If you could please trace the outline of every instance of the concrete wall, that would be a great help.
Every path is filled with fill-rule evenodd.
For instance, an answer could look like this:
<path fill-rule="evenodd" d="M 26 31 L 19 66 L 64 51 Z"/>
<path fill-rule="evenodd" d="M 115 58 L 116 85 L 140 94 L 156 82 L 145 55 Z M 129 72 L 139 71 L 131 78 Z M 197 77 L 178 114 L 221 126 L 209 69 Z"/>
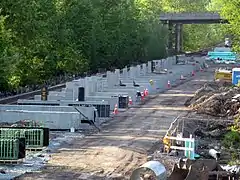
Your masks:
<path fill-rule="evenodd" d="M 186 76 L 190 75 L 192 71 L 196 71 L 200 68 L 200 64 L 196 64 L 194 60 L 202 61 L 202 59 L 194 59 L 190 58 L 186 60 L 186 65 L 176 65 L 176 57 L 169 57 L 166 59 L 149 61 L 148 64 L 138 65 L 130 68 L 130 70 L 124 68 L 121 74 L 119 69 L 116 69 L 115 72 L 107 72 L 107 78 L 98 77 L 98 76 L 87 77 L 83 79 L 76 80 L 72 82 L 68 82 L 65 92 L 62 92 L 63 94 L 56 92 L 49 94 L 49 100 L 70 100 L 74 101 L 77 99 L 78 91 L 78 87 L 82 86 L 85 87 L 85 95 L 90 101 L 92 96 L 99 96 L 101 100 L 108 101 L 111 96 L 117 96 L 120 94 L 130 95 L 135 103 L 136 97 L 136 91 L 143 91 L 148 88 L 150 94 L 155 94 L 165 90 L 167 87 L 168 80 L 172 84 L 176 84 L 180 80 L 180 76 Z M 167 69 L 168 73 L 166 74 L 158 74 L 152 73 L 150 66 L 153 61 L 159 69 Z M 140 87 L 133 87 L 133 81 L 135 81 Z M 125 87 L 119 86 L 119 81 L 120 81 L 127 86 Z M 115 103 L 111 99 L 111 109 Z M 153 85 L 148 82 L 151 80 L 155 81 Z"/>
<path fill-rule="evenodd" d="M 55 106 L 57 107 L 51 106 L 52 107 L 46 106 L 34 106 L 22 105 L 24 106 L 18 105 L 1 105 L 0 108 L 0 122 L 5 122 L 14 123 L 17 121 L 27 119 L 31 119 L 36 121 L 41 122 L 47 127 L 51 129 L 68 129 L 72 127 L 78 129 L 82 127 L 81 121 L 82 119 L 86 119 L 85 116 L 90 120 L 94 120 L 94 111 L 96 111 L 97 110 L 93 107 L 77 107 L 78 111 L 73 107 L 67 106 L 68 107 L 60 106 Z M 100 123 L 98 117 L 96 119 L 96 124 L 99 126 Z M 81 113 L 78 112 L 80 111 Z"/>
<path fill-rule="evenodd" d="M 110 110 L 113 111 L 116 104 L 118 104 L 118 97 L 101 96 L 100 96 L 88 96 L 87 98 L 86 96 L 86 101 L 97 101 L 102 102 L 103 100 L 107 102 L 108 102 L 108 103 L 110 106 Z"/>
<path fill-rule="evenodd" d="M 34 120 L 38 122 L 41 122 L 44 126 L 49 128 L 52 129 L 69 129 L 72 127 L 79 129 L 81 124 L 81 115 L 77 112 L 45 112 L 27 111 L 1 111 L 0 116 L 0 122 L 3 122 L 14 123 L 20 120 L 29 119 Z"/>

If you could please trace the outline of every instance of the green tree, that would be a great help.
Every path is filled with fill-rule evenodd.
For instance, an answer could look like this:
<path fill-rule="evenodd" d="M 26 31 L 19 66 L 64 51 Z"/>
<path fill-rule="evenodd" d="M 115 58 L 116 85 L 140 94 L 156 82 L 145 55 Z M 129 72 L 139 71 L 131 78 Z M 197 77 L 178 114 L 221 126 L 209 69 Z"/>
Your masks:
<path fill-rule="evenodd" d="M 147 60 L 158 59 L 166 56 L 167 30 L 159 21 L 159 16 L 161 12 L 168 11 L 182 12 L 183 11 L 205 11 L 208 1 L 206 0 L 179 0 L 175 1 L 171 0 L 98 0 L 94 1 L 90 0 L 40 0 L 36 1 L 24 0 L 2 0 L 0 13 L 1 17 L 0 26 L 1 33 L 0 48 L 0 62 L 3 67 L 0 72 L 1 78 L 0 90 L 13 89 L 21 86 L 41 84 L 58 75 L 73 74 L 81 74 L 87 71 L 96 72 L 99 68 L 104 69 L 121 68 L 127 65 L 135 63 L 146 62 Z M 185 50 L 195 50 L 216 42 L 219 34 L 217 29 L 213 26 L 200 26 L 189 25 L 184 28 Z"/>
<path fill-rule="evenodd" d="M 225 0 L 212 0 L 212 2 L 210 6 L 210 8 L 214 10 L 219 11 L 222 16 L 222 17 L 227 19 L 229 23 L 229 25 L 224 26 L 224 28 L 229 35 L 230 33 L 233 38 L 233 41 L 234 49 L 239 52 L 240 52 L 240 43 L 239 45 L 240 39 L 240 7 L 240 2 L 237 0 L 233 0 L 229 1 Z"/>
<path fill-rule="evenodd" d="M 184 48 L 185 51 L 194 51 L 214 45 L 219 42 L 223 40 L 223 32 L 221 28 L 221 25 L 217 24 L 218 25 L 208 24 L 190 24 L 188 25 L 184 25 L 183 28 L 184 34 L 183 38 Z M 163 0 L 163 7 L 164 11 L 171 12 L 208 12 L 209 10 L 209 4 L 210 6 L 209 0 Z"/>
<path fill-rule="evenodd" d="M 14 55 L 13 38 L 13 34 L 11 30 L 6 27 L 6 15 L 5 17 L 1 15 L 0 16 L 0 62 L 1 66 L 0 71 L 0 91 L 4 91 L 8 89 L 9 88 L 8 83 L 8 77 L 11 66 L 10 66 L 13 61 L 13 59 L 15 59 Z"/>

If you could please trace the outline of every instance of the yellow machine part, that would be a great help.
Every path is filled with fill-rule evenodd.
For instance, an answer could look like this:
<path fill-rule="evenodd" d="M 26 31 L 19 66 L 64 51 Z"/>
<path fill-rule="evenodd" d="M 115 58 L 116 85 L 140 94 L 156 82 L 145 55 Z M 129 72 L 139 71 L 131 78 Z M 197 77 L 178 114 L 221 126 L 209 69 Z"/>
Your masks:
<path fill-rule="evenodd" d="M 170 151 L 171 141 L 166 135 L 163 139 L 164 149 L 165 152 L 169 152 Z"/>
<path fill-rule="evenodd" d="M 163 139 L 163 144 L 169 146 L 171 145 L 171 141 L 170 140 L 166 135 Z"/>
<path fill-rule="evenodd" d="M 154 85 L 154 81 L 153 80 L 149 80 L 150 85 L 153 86 Z"/>
<path fill-rule="evenodd" d="M 216 72 L 215 73 L 215 80 L 222 80 L 230 82 L 232 81 L 232 73 L 230 72 L 224 72 L 218 71 Z"/>

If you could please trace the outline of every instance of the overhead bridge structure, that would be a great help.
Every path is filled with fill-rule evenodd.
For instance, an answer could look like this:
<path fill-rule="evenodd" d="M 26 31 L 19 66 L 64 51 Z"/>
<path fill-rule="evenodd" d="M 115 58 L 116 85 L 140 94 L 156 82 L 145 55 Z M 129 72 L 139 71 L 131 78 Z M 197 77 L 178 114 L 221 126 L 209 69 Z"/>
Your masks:
<path fill-rule="evenodd" d="M 209 24 L 224 23 L 228 23 L 228 21 L 220 16 L 220 14 L 215 12 L 192 13 L 191 13 L 184 12 L 180 13 L 164 13 L 160 14 L 160 21 L 164 24 L 168 25 L 169 36 L 168 43 L 168 51 L 171 55 L 173 52 L 178 53 L 182 52 L 183 42 L 183 35 L 182 31 L 184 23 L 185 24 Z"/>

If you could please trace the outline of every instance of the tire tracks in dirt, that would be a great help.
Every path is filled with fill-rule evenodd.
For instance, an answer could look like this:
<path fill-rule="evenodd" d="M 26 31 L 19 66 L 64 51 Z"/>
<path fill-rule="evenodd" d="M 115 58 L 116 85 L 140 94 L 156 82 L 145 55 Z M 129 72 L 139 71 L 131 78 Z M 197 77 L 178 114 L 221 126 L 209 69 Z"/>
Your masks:
<path fill-rule="evenodd" d="M 191 80 L 184 83 L 150 100 L 139 108 L 130 109 L 125 112 L 120 112 L 119 117 L 115 117 L 112 121 L 107 123 L 102 128 L 102 132 L 86 136 L 84 139 L 77 138 L 72 145 L 67 148 L 73 152 L 74 156 L 72 159 L 72 154 L 67 151 L 62 151 L 58 154 L 54 154 L 53 159 L 53 164 L 60 164 L 63 166 L 67 163 L 70 167 L 74 167 L 76 172 L 79 168 L 79 173 L 83 175 L 85 165 L 89 168 L 88 171 L 93 173 L 99 170 L 104 170 L 98 174 L 105 175 L 107 180 L 110 175 L 119 174 L 129 176 L 132 170 L 146 162 L 148 155 L 158 149 L 160 145 L 160 140 L 169 127 L 174 118 L 180 114 L 187 111 L 184 108 L 184 101 L 189 97 L 183 96 L 178 98 L 174 97 L 170 98 L 169 95 L 178 92 L 184 94 L 184 92 L 193 92 L 205 82 L 194 81 L 194 79 L 204 79 L 204 76 L 200 77 L 197 75 Z M 39 180 L 37 176 L 31 175 L 32 179 Z M 93 179 L 93 175 L 88 178 L 89 180 Z M 170 100 L 172 101 L 169 103 L 163 103 Z M 178 105 L 180 108 L 173 110 Z M 74 158 L 79 160 L 74 162 Z M 164 109 L 164 107 L 169 107 L 168 109 Z M 208 75 L 205 77 L 209 79 Z M 162 130 L 161 132 L 157 130 Z"/>

